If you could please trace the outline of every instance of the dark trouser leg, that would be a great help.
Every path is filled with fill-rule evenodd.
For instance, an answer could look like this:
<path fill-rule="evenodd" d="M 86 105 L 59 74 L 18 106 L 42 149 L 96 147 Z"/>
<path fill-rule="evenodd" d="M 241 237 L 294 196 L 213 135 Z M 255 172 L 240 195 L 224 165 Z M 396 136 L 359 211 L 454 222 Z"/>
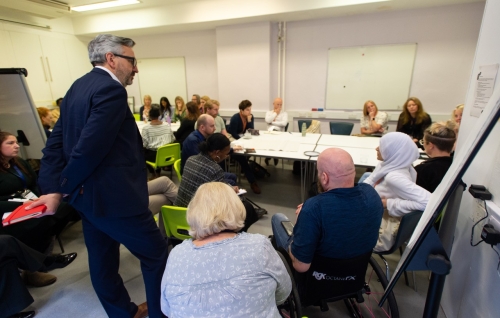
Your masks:
<path fill-rule="evenodd" d="M 160 306 L 160 285 L 166 263 L 167 253 L 167 246 L 154 221 L 151 212 L 147 210 L 143 213 L 134 216 L 113 218 L 109 217 L 82 216 L 82 220 L 86 220 L 84 224 L 84 233 L 89 255 L 89 263 L 93 285 L 103 306 L 110 317 L 126 317 L 133 316 L 137 310 L 137 306 L 131 302 L 118 271 L 119 263 L 119 243 L 123 244 L 129 251 L 141 261 L 141 268 L 145 285 L 149 313 L 149 317 L 154 318 L 163 317 Z"/>
<path fill-rule="evenodd" d="M 250 184 L 254 183 L 256 181 L 255 178 L 254 174 L 250 167 L 248 163 L 248 158 L 244 156 L 240 156 L 236 155 L 231 157 L 240 164 L 241 168 L 245 175 L 247 179 Z"/>
<path fill-rule="evenodd" d="M 243 200 L 245 201 L 242 202 L 245 208 L 246 212 L 246 216 L 244 228 L 241 230 L 246 232 L 251 225 L 258 221 L 258 217 L 252 204 L 251 204 L 247 201 Z"/>
<path fill-rule="evenodd" d="M 44 255 L 30 248 L 18 240 L 11 236 L 1 234 L 0 239 L 0 317 L 8 317 L 21 311 L 32 303 L 33 299 L 26 287 L 19 274 L 19 268 L 35 271 L 44 268 L 43 262 L 45 258 Z"/>

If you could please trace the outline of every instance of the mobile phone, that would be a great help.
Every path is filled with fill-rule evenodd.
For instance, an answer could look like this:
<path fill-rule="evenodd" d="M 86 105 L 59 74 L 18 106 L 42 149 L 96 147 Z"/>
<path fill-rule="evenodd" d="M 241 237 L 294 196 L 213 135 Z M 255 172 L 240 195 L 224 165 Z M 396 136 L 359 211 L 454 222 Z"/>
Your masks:
<path fill-rule="evenodd" d="M 282 221 L 281 223 L 286 232 L 287 232 L 288 236 L 292 236 L 293 232 L 294 225 L 293 224 L 291 221 Z"/>

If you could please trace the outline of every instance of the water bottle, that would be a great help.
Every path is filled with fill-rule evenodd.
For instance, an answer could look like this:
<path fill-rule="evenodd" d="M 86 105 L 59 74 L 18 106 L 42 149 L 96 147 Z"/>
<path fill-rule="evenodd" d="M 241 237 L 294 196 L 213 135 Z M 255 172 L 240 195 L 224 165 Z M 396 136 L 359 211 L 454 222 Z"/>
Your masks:
<path fill-rule="evenodd" d="M 302 137 L 305 137 L 306 135 L 306 128 L 307 130 L 306 125 L 306 123 L 304 122 L 303 121 L 301 130 L 302 134 Z"/>

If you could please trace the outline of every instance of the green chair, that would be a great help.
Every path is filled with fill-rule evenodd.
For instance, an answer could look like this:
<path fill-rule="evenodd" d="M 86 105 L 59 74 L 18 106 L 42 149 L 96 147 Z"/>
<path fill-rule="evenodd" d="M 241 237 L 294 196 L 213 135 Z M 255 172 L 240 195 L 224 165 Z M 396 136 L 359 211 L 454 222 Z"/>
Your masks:
<path fill-rule="evenodd" d="M 298 124 L 299 132 L 302 132 L 302 124 L 305 123 L 306 125 L 306 130 L 311 125 L 312 121 L 313 120 L 298 120 Z"/>
<path fill-rule="evenodd" d="M 353 123 L 343 122 L 330 122 L 330 131 L 332 135 L 350 135 L 352 131 L 354 125 Z"/>
<path fill-rule="evenodd" d="M 152 167 L 155 171 L 163 167 L 175 165 L 174 164 L 176 160 L 180 159 L 180 143 L 174 143 L 162 146 L 157 149 L 156 160 L 155 162 L 146 161 L 146 165 L 147 164 Z M 171 179 L 173 175 L 173 173 L 171 170 Z"/>
<path fill-rule="evenodd" d="M 181 159 L 179 159 L 175 161 L 174 165 L 174 169 L 178 178 L 179 181 L 181 181 Z"/>
<path fill-rule="evenodd" d="M 135 119 L 135 121 L 140 121 L 140 114 L 136 113 L 133 114 L 133 115 Z"/>
<path fill-rule="evenodd" d="M 168 240 L 174 239 L 175 240 L 183 240 L 191 238 L 188 232 L 190 229 L 186 219 L 186 214 L 187 208 L 183 207 L 171 206 L 165 205 L 161 207 L 161 212 L 166 234 Z"/>

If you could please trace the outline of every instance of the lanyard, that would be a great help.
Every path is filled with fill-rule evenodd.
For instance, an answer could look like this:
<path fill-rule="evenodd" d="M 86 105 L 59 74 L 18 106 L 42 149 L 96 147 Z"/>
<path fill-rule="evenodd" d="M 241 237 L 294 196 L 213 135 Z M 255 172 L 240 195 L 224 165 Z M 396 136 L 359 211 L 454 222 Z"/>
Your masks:
<path fill-rule="evenodd" d="M 16 170 L 17 174 L 15 174 L 16 176 L 20 178 L 23 184 L 24 189 L 27 189 L 27 183 L 26 179 L 24 175 L 19 168 L 15 165 L 13 165 L 13 168 Z"/>

